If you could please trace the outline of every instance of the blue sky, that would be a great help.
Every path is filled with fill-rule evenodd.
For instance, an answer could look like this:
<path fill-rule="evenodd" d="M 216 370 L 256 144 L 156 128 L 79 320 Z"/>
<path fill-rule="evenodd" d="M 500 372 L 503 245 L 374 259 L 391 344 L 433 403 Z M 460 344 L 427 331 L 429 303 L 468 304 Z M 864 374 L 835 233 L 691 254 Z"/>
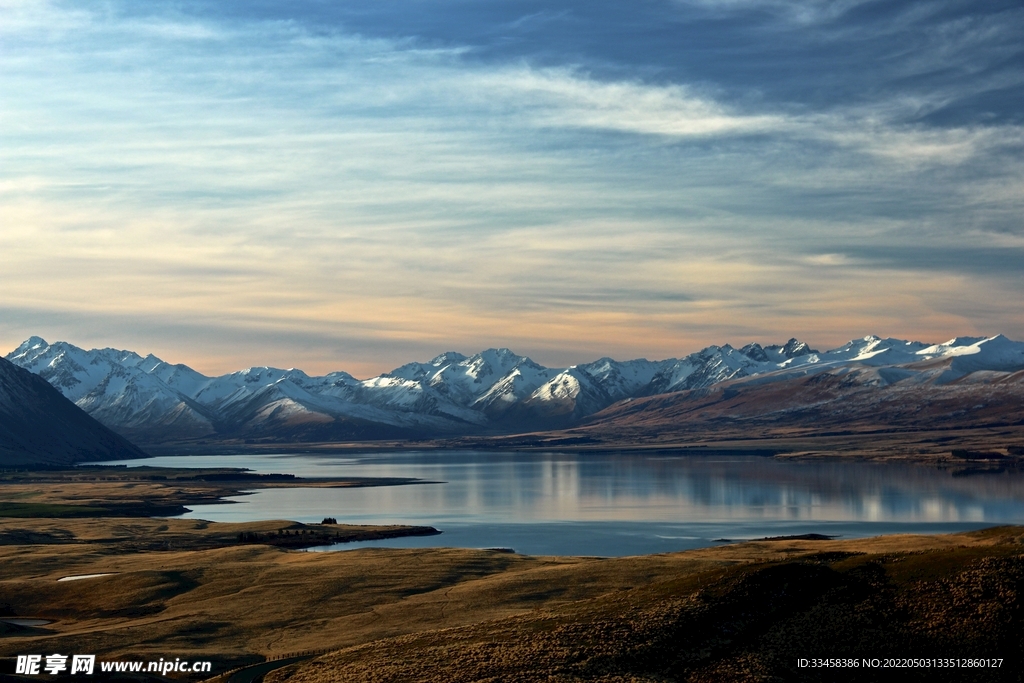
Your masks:
<path fill-rule="evenodd" d="M 261 363 L 369 375 L 446 350 L 508 346 L 551 366 L 611 357 L 676 357 L 712 343 L 780 342 L 794 335 L 822 347 L 871 333 L 938 342 L 958 334 L 1024 334 L 1024 10 L 1017 3 L 706 0 L 547 2 L 468 0 L 349 2 L 0 2 L 0 342 L 10 349 L 31 333 L 79 344 L 136 348 L 213 373 Z"/>

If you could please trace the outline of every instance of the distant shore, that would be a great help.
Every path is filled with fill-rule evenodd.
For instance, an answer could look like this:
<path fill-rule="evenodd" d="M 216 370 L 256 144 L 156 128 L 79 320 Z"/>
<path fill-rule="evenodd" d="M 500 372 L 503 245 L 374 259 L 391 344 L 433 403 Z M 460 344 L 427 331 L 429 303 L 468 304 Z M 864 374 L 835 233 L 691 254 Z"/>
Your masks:
<path fill-rule="evenodd" d="M 357 477 L 335 478 L 304 478 L 289 474 L 258 474 L 239 468 L 163 468 L 144 465 L 145 460 L 137 460 L 141 464 L 133 467 L 86 465 L 70 468 L 45 467 L 0 469 L 0 518 L 174 517 L 189 512 L 189 505 L 226 504 L 228 497 L 242 495 L 247 491 L 272 488 L 352 488 L 411 485 L 431 482 L 410 478 L 379 478 Z"/>
<path fill-rule="evenodd" d="M 201 440 L 146 445 L 145 450 L 152 456 L 187 455 L 236 455 L 266 453 L 301 454 L 350 454 L 360 452 L 435 450 L 459 450 L 625 454 L 692 456 L 754 456 L 806 460 L 839 458 L 866 461 L 911 463 L 984 471 L 997 467 L 1024 468 L 1024 429 L 1017 424 L 1003 427 L 900 430 L 871 429 L 828 432 L 812 431 L 746 436 L 740 434 L 698 435 L 688 438 L 670 434 L 640 439 L 628 438 L 624 435 L 594 435 L 574 431 L 443 439 L 330 442 L 256 442 Z"/>

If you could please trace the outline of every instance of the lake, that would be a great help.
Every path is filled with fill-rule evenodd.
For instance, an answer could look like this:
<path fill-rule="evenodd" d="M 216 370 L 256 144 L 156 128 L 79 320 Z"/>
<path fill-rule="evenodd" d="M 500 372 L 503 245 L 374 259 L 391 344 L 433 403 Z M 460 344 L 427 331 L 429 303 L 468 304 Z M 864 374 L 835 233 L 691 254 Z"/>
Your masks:
<path fill-rule="evenodd" d="M 763 457 L 688 456 L 457 451 L 406 451 L 335 455 L 252 455 L 163 457 L 107 464 L 183 467 L 244 467 L 259 473 L 288 473 L 303 477 L 412 477 L 428 483 L 395 486 L 340 489 L 269 489 L 231 498 L 233 504 L 197 505 L 185 517 L 227 522 L 273 519 L 318 522 L 329 515 L 342 523 L 431 525 L 444 535 L 331 546 L 335 551 L 368 546 L 405 547 L 508 547 L 527 554 L 620 556 L 672 551 L 714 545 L 723 539 L 742 540 L 781 535 L 819 533 L 849 538 L 892 533 L 942 533 L 1024 521 L 1024 475 L 1008 472 L 955 477 L 951 471 L 919 466 L 830 461 L 794 462 Z"/>

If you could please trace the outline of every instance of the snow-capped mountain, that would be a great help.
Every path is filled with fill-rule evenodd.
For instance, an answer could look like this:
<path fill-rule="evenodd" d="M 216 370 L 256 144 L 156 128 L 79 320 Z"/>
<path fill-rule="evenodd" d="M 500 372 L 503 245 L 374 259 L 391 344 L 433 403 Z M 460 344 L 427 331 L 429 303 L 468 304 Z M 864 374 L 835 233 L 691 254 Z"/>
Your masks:
<path fill-rule="evenodd" d="M 868 336 L 823 353 L 793 338 L 783 345 L 711 346 L 680 359 L 617 361 L 607 358 L 566 368 L 546 368 L 507 349 L 489 349 L 471 356 L 449 351 L 425 363 L 413 362 L 374 378 L 359 380 L 342 371 L 314 378 L 299 370 L 256 367 L 218 377 L 207 377 L 183 365 L 171 365 L 154 356 L 113 349 L 84 350 L 62 341 L 52 344 L 33 336 L 6 357 L 10 361 L 41 376 L 95 418 L 119 432 L 146 443 L 187 438 L 274 438 L 298 440 L 426 436 L 521 430 L 571 425 L 620 401 L 711 387 L 726 382 L 770 383 L 824 372 L 841 373 L 857 368 L 856 383 L 885 386 L 896 383 L 943 385 L 969 377 L 984 381 L 1024 369 L 1024 344 L 998 336 L 988 338 L 960 337 L 939 345 Z"/>
<path fill-rule="evenodd" d="M 560 437 L 630 444 L 719 440 L 798 439 L 803 436 L 874 435 L 856 448 L 872 450 L 880 457 L 910 457 L 929 450 L 922 444 L 951 444 L 953 449 L 971 434 L 981 434 L 1001 447 L 1019 448 L 1020 426 L 1024 424 L 1024 345 L 999 336 L 988 338 L 959 338 L 935 345 L 872 337 L 856 340 L 830 352 L 805 354 L 773 370 L 730 379 L 700 390 L 686 390 L 620 401 L 587 418 Z M 894 449 L 885 434 L 939 434 L 941 438 L 913 436 Z"/>

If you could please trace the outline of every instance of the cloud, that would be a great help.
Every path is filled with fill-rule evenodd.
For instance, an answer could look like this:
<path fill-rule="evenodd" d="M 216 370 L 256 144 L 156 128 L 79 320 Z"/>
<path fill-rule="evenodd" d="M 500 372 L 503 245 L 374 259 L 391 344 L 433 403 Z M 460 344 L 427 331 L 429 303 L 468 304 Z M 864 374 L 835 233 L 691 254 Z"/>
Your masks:
<path fill-rule="evenodd" d="M 307 370 L 387 368 L 413 354 L 425 359 L 444 349 L 511 345 L 558 365 L 604 355 L 674 356 L 734 334 L 748 339 L 802 335 L 823 345 L 903 322 L 914 328 L 902 336 L 945 338 L 980 327 L 1024 336 L 1024 322 L 986 304 L 994 288 L 1013 301 L 1021 286 L 1011 269 L 1020 247 L 1022 127 L 1011 120 L 963 119 L 943 126 L 928 118 L 964 94 L 956 83 L 913 96 L 884 89 L 822 106 L 748 88 L 634 64 L 615 67 L 579 52 L 547 65 L 540 58 L 480 59 L 480 46 L 409 36 L 387 37 L 294 20 L 191 14 L 161 6 L 143 15 L 114 2 L 84 10 L 59 3 L 7 3 L 1 6 L 0 115 L 3 125 L 0 209 L 10 230 L 0 230 L 0 290 L 23 322 L 34 309 L 51 331 L 66 319 L 68 341 L 109 330 L 110 338 L 210 339 L 210 366 L 225 369 L 231 335 L 279 360 L 291 345 L 325 351 Z M 820 17 L 843 15 L 845 4 L 811 4 Z M 891 71 L 920 76 L 929 69 L 925 61 Z M 537 31 L 567 19 L 557 14 L 531 22 Z M 149 322 L 133 331 L 131 320 L 141 310 Z"/>

